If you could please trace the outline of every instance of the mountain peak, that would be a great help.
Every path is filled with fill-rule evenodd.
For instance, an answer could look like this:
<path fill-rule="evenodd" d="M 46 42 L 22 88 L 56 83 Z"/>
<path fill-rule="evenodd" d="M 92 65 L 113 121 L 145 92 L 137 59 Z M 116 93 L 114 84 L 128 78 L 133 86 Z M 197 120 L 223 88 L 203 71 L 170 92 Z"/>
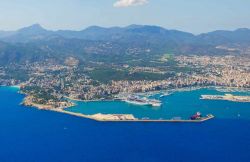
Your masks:
<path fill-rule="evenodd" d="M 102 27 L 98 26 L 90 26 L 84 30 L 106 30 L 107 28 Z"/>
<path fill-rule="evenodd" d="M 38 23 L 34 24 L 29 27 L 39 28 L 42 28 L 42 26 Z"/>
<path fill-rule="evenodd" d="M 146 25 L 129 25 L 131 26 L 127 26 L 126 28 L 128 31 L 142 33 L 156 33 L 154 34 L 158 33 L 162 33 L 167 32 L 167 30 L 163 28 L 158 26 Z"/>
<path fill-rule="evenodd" d="M 47 30 L 43 28 L 40 24 L 34 24 L 32 25 L 27 27 L 21 28 L 23 29 L 18 30 L 18 32 L 30 32 L 35 33 L 46 32 Z"/>

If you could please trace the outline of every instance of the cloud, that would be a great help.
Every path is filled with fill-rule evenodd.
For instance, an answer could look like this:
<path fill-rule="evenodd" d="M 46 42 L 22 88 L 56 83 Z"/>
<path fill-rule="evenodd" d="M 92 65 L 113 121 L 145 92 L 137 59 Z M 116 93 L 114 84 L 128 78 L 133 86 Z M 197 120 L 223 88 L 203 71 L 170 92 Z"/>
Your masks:
<path fill-rule="evenodd" d="M 149 0 L 117 0 L 119 1 L 115 2 L 113 6 L 116 7 L 125 7 L 134 6 L 143 5 L 149 2 L 147 1 Z"/>

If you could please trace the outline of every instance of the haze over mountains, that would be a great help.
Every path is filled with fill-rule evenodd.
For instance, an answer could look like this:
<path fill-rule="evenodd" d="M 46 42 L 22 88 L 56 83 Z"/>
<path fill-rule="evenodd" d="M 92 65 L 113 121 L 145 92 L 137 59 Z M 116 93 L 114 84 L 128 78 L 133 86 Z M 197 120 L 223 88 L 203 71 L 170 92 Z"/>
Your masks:
<path fill-rule="evenodd" d="M 196 35 L 189 33 L 176 30 L 168 30 L 158 26 L 138 25 L 131 25 L 123 28 L 119 27 L 106 28 L 95 26 L 79 31 L 63 30 L 53 31 L 47 30 L 37 24 L 14 31 L 0 31 L 0 63 L 30 61 L 38 61 L 42 59 L 53 58 L 63 59 L 64 57 L 73 56 L 83 60 L 94 59 L 100 60 L 112 58 L 135 57 L 141 57 L 153 55 L 159 55 L 167 53 L 176 54 L 197 54 L 201 55 L 206 54 L 211 55 L 232 54 L 248 54 L 250 46 L 250 30 L 244 28 L 233 31 L 226 31 L 222 30 Z"/>
<path fill-rule="evenodd" d="M 0 31 L 0 38 L 2 41 L 18 43 L 19 42 L 26 43 L 24 42 L 35 41 L 45 39 L 55 36 L 60 36 L 66 38 L 72 38 L 88 40 L 101 41 L 129 41 L 125 39 L 131 39 L 131 37 L 138 38 L 146 38 L 150 39 L 154 38 L 163 39 L 170 41 L 190 42 L 203 41 L 210 41 L 206 43 L 210 44 L 231 43 L 249 43 L 250 39 L 250 29 L 245 28 L 241 28 L 234 31 L 230 31 L 220 30 L 212 32 L 196 35 L 189 33 L 176 30 L 168 30 L 164 28 L 158 26 L 140 25 L 131 25 L 123 28 L 121 27 L 117 27 L 105 28 L 97 26 L 92 26 L 80 31 L 66 30 L 51 31 L 44 29 L 40 24 L 34 24 L 34 25 L 20 29 L 16 31 Z"/>

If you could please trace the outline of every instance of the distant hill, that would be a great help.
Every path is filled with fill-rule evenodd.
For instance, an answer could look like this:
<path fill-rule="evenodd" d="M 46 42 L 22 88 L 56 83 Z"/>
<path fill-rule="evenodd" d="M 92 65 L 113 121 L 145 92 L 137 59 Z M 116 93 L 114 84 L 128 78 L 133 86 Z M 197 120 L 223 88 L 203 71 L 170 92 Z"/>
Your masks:
<path fill-rule="evenodd" d="M 233 44 L 249 43 L 250 45 L 250 29 L 243 28 L 232 31 L 228 31 L 220 30 L 208 33 L 202 34 L 197 36 L 198 41 L 205 42 L 209 44 L 217 45 L 226 44 Z"/>
<path fill-rule="evenodd" d="M 34 25 L 20 29 L 16 31 L 8 32 L 0 32 L 0 39 L 5 42 L 14 43 L 25 43 L 40 40 L 47 39 L 55 35 L 53 31 L 49 31 L 43 28 L 38 24 L 34 24 Z"/>
<path fill-rule="evenodd" d="M 249 43 L 250 39 L 250 29 L 244 28 L 238 29 L 234 31 L 230 31 L 220 30 L 212 32 L 201 34 L 196 36 L 190 33 L 180 31 L 176 30 L 168 30 L 164 28 L 158 26 L 140 25 L 131 25 L 123 28 L 121 27 L 117 27 L 105 28 L 97 26 L 92 26 L 80 31 L 64 30 L 52 31 L 44 29 L 41 25 L 36 24 L 26 27 L 16 31 L 0 31 L 0 40 L 7 42 L 25 42 L 46 39 L 53 37 L 58 36 L 66 38 L 72 38 L 88 40 L 101 41 L 120 41 L 122 42 L 135 41 L 135 38 L 147 38 L 149 42 L 152 39 L 158 39 L 166 41 L 182 42 L 189 43 L 195 43 L 199 42 L 203 44 L 216 44 L 216 45 L 224 43 Z"/>
<path fill-rule="evenodd" d="M 0 55 L 1 63 L 28 61 L 37 61 L 49 58 L 55 58 L 59 60 L 69 56 L 77 57 L 82 60 L 96 59 L 100 61 L 114 59 L 117 61 L 124 59 L 135 58 L 148 58 L 166 53 L 181 54 L 203 54 L 216 55 L 233 53 L 234 54 L 241 54 L 247 51 L 250 51 L 250 29 L 240 29 L 233 31 L 226 31 L 222 30 L 196 35 L 189 33 L 176 30 L 168 30 L 162 27 L 145 25 L 132 25 L 125 27 L 119 27 L 105 28 L 96 26 L 92 26 L 80 31 L 62 30 L 54 31 L 46 30 L 39 23 L 16 31 L 0 31 Z"/>
<path fill-rule="evenodd" d="M 46 39 L 52 36 L 60 36 L 66 38 L 72 38 L 88 40 L 103 41 L 122 41 L 120 42 L 137 41 L 135 38 L 143 40 L 142 38 L 147 38 L 149 42 L 152 39 L 158 39 L 168 41 L 179 41 L 183 42 L 192 40 L 196 37 L 192 34 L 175 30 L 167 30 L 163 28 L 157 26 L 153 26 L 131 25 L 127 27 L 122 28 L 118 27 L 106 28 L 96 26 L 92 26 L 84 30 L 80 31 L 63 30 L 55 31 L 50 31 L 43 28 L 38 24 L 36 24 L 31 26 L 23 28 L 17 31 L 7 32 L 3 32 L 5 31 L 0 32 L 0 37 L 2 41 L 9 42 L 25 42 Z"/>

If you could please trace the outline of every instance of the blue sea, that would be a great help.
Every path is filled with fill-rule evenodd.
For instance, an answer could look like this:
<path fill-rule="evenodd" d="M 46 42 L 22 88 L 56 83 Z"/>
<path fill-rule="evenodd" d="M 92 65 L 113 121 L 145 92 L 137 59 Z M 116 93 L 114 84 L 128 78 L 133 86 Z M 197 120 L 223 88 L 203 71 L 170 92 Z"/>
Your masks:
<path fill-rule="evenodd" d="M 100 161 L 105 162 L 117 161 L 122 162 L 185 162 L 194 162 L 198 161 L 211 162 L 217 161 L 250 162 L 250 104 L 225 101 L 203 101 L 199 100 L 200 94 L 224 94 L 212 89 L 204 89 L 187 92 L 177 92 L 160 99 L 164 102 L 162 107 L 157 109 L 153 109 L 149 107 L 139 107 L 119 102 L 101 102 L 79 103 L 80 105 L 68 110 L 91 114 L 99 111 L 103 113 L 133 113 L 136 117 L 166 118 L 177 116 L 187 118 L 195 112 L 200 110 L 203 114 L 210 113 L 216 115 L 215 119 L 202 123 L 111 123 L 105 123 L 54 112 L 38 110 L 34 108 L 30 108 L 19 105 L 24 96 L 17 93 L 19 89 L 8 87 L 0 87 L 0 162 L 92 162 Z"/>
<path fill-rule="evenodd" d="M 76 102 L 77 106 L 67 109 L 69 111 L 81 113 L 91 115 L 98 113 L 109 114 L 109 113 L 122 114 L 132 114 L 138 118 L 163 119 L 171 119 L 174 117 L 179 117 L 183 119 L 188 119 L 195 113 L 199 111 L 204 115 L 211 114 L 215 115 L 217 118 L 226 119 L 250 119 L 250 103 L 240 103 L 236 102 L 224 101 L 200 100 L 201 95 L 223 95 L 229 93 L 227 92 L 220 92 L 214 89 L 210 88 L 211 89 L 200 89 L 191 91 L 185 90 L 187 91 L 178 91 L 162 97 L 158 93 L 149 97 L 160 100 L 164 104 L 160 107 L 156 107 L 136 105 L 131 104 L 124 102 L 119 101 L 81 102 Z M 245 92 L 229 92 L 231 94 L 236 95 L 249 95 L 250 97 L 250 92 L 243 91 Z"/>

